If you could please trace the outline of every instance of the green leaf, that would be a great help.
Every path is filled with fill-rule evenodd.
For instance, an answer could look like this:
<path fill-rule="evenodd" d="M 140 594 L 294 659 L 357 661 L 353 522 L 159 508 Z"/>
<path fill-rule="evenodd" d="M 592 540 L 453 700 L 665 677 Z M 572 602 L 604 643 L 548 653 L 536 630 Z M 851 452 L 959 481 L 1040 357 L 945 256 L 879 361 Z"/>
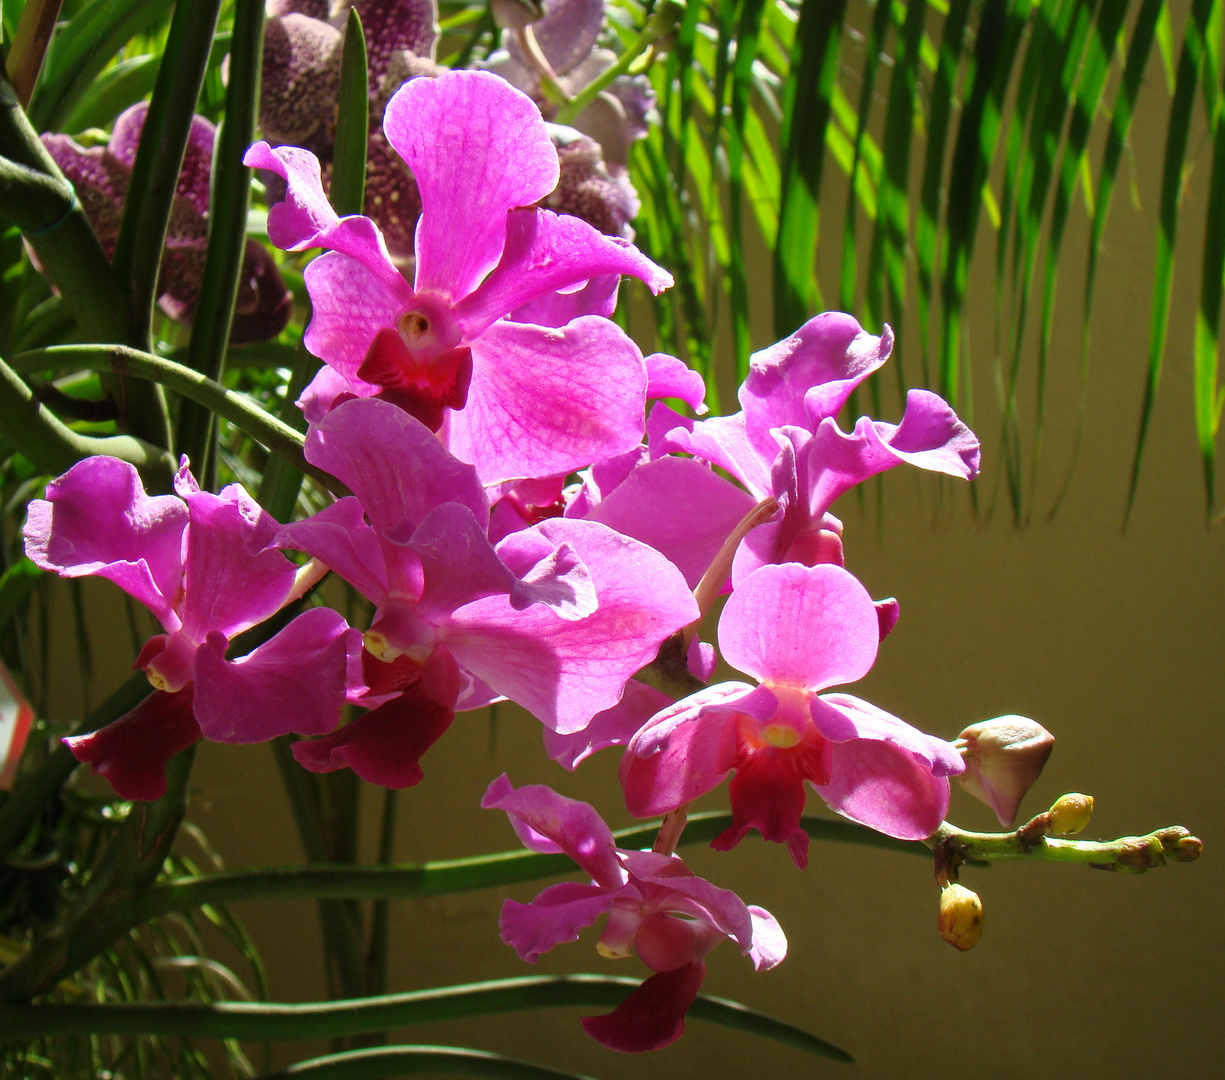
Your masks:
<path fill-rule="evenodd" d="M 91 94 L 97 77 L 124 44 L 166 17 L 172 6 L 172 0 L 92 0 L 63 25 L 52 39 L 40 78 L 30 103 L 30 120 L 39 131 L 62 131 L 65 120 L 83 99 Z"/>
<path fill-rule="evenodd" d="M 330 197 L 333 207 L 339 215 L 361 214 L 364 209 L 369 123 L 369 100 L 367 47 L 358 10 L 353 6 L 348 13 L 343 47 L 339 91 L 339 107 L 336 129 Z"/>
<path fill-rule="evenodd" d="M 263 1075 L 256 1080 L 359 1080 L 408 1075 L 439 1075 L 506 1080 L 589 1080 L 580 1074 L 573 1074 L 479 1050 L 436 1046 L 395 1046 L 385 1048 L 354 1050 L 303 1061 L 285 1070 Z"/>
<path fill-rule="evenodd" d="M 820 304 L 820 292 L 815 280 L 814 266 L 819 226 L 819 198 L 826 140 L 837 73 L 845 0 L 803 4 L 790 61 L 791 76 L 786 87 L 781 145 L 781 187 L 778 238 L 774 253 L 774 330 L 780 337 L 790 333 L 807 319 Z"/>
<path fill-rule="evenodd" d="M 1134 504 L 1148 431 L 1162 370 L 1173 280 L 1174 253 L 1186 155 L 1194 101 L 1204 61 L 1208 28 L 1218 17 L 1219 0 L 1195 0 L 1186 27 L 1167 128 L 1167 139 L 1164 157 L 1148 354 L 1148 369 L 1124 518 L 1125 526 Z"/>
<path fill-rule="evenodd" d="M 521 977 L 349 1001 L 299 1004 L 224 1002 L 206 1005 L 153 1004 L 0 1006 L 0 1039 L 89 1034 L 153 1034 L 198 1037 L 278 1040 L 358 1035 L 438 1020 L 556 1006 L 615 1008 L 642 981 L 634 978 L 591 975 Z M 854 1061 L 845 1051 L 813 1035 L 722 998 L 700 995 L 690 1007 L 689 1017 L 754 1034 L 846 1064 Z"/>

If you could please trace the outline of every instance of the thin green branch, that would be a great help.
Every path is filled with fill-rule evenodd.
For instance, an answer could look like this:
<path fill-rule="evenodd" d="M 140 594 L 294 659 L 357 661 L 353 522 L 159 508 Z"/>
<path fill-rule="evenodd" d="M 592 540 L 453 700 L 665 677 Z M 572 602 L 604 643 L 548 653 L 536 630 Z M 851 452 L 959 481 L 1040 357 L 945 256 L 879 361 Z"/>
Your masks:
<path fill-rule="evenodd" d="M 588 975 L 523 977 L 352 1001 L 301 1004 L 222 1002 L 209 1005 L 148 1004 L 11 1006 L 0 1008 L 0 1038 L 58 1037 L 82 1034 L 153 1034 L 166 1036 L 257 1039 L 261 1041 L 358 1035 L 442 1019 L 503 1013 L 528 1008 L 560 1006 L 616 1007 L 641 981 L 635 978 Z M 846 1052 L 806 1032 L 723 999 L 702 995 L 689 1008 L 690 1017 L 760 1034 L 811 1053 L 847 1063 L 854 1061 Z"/>
<path fill-rule="evenodd" d="M 348 493 L 335 478 L 309 464 L 302 454 L 304 439 L 299 432 L 267 412 L 246 397 L 185 366 L 152 354 L 123 346 L 87 345 L 65 345 L 27 351 L 12 358 L 21 371 L 32 371 L 71 366 L 123 375 L 134 375 L 158 384 L 204 406 L 217 415 L 227 420 L 271 451 L 286 458 L 299 470 L 306 473 L 337 494 Z"/>
<path fill-rule="evenodd" d="M 479 1050 L 437 1046 L 414 1045 L 372 1049 L 354 1050 L 298 1062 L 286 1070 L 261 1075 L 258 1080 L 379 1080 L 386 1077 L 414 1075 L 441 1075 L 470 1078 L 493 1078 L 497 1080 L 591 1080 L 581 1074 L 573 1074 Z"/>

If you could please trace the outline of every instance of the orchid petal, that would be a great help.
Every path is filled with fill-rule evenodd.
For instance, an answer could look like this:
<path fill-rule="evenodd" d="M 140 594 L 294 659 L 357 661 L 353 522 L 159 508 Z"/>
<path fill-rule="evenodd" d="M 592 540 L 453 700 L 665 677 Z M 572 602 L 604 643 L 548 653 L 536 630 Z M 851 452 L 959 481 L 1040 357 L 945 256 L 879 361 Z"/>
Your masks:
<path fill-rule="evenodd" d="M 383 125 L 388 140 L 417 178 L 423 209 L 417 232 L 417 290 L 437 293 L 454 303 L 470 294 L 501 258 L 506 235 L 508 211 L 538 202 L 556 185 L 558 174 L 557 156 L 535 104 L 492 73 L 453 70 L 435 79 L 411 79 L 388 102 Z"/>
<path fill-rule="evenodd" d="M 506 244 L 499 264 L 477 288 L 456 305 L 455 311 L 469 341 L 477 337 L 493 322 L 537 297 L 573 286 L 591 279 L 611 274 L 639 276 L 655 294 L 673 285 L 673 278 L 627 241 L 604 235 L 577 217 L 531 208 L 513 210 L 506 218 Z"/>
<path fill-rule="evenodd" d="M 527 477 L 563 474 L 592 462 L 631 450 L 642 439 L 647 371 L 640 352 L 631 339 L 611 321 L 588 315 L 556 330 L 503 321 L 492 325 L 472 347 L 473 374 L 466 407 L 449 414 L 442 432 L 453 455 L 474 465 L 486 485 Z"/>
<path fill-rule="evenodd" d="M 381 543 L 372 527 L 366 523 L 360 502 L 354 496 L 346 496 L 311 517 L 285 526 L 277 533 L 276 546 L 305 552 L 320 560 L 377 605 L 383 605 L 388 593 L 388 574 Z"/>
<path fill-rule="evenodd" d="M 570 771 L 592 754 L 609 747 L 626 745 L 643 725 L 655 714 L 671 704 L 672 699 L 660 690 L 635 680 L 630 680 L 626 685 L 622 698 L 615 706 L 596 715 L 583 730 L 567 735 L 561 735 L 546 726 L 543 730 L 544 744 L 548 756 Z"/>
<path fill-rule="evenodd" d="M 482 808 L 504 810 L 521 841 L 531 850 L 543 853 L 563 852 L 576 862 L 603 890 L 620 889 L 626 879 L 617 855 L 611 831 L 593 807 L 586 803 L 564 797 L 544 785 L 524 785 L 516 790 L 504 774 L 491 783 L 481 802 Z"/>
<path fill-rule="evenodd" d="M 610 910 L 616 895 L 601 885 L 569 882 L 550 886 L 537 895 L 529 905 L 508 899 L 504 901 L 499 919 L 500 934 L 504 942 L 514 948 L 520 958 L 530 963 L 536 963 L 539 956 L 559 944 L 577 940 L 581 932 Z"/>
<path fill-rule="evenodd" d="M 749 905 L 748 909 L 752 919 L 752 946 L 749 952 L 757 971 L 769 970 L 781 962 L 786 956 L 788 945 L 785 935 L 780 925 L 773 915 L 765 909 L 755 905 Z"/>
<path fill-rule="evenodd" d="M 830 563 L 811 567 L 790 563 L 762 567 L 743 580 L 726 604 L 719 623 L 719 647 L 726 660 L 737 669 L 774 684 L 812 690 L 858 680 L 870 670 L 879 646 L 879 622 L 869 594 L 849 572 Z M 779 626 L 789 628 L 787 633 L 779 634 Z"/>
<path fill-rule="evenodd" d="M 172 495 L 147 496 L 135 467 L 112 457 L 97 456 L 83 460 L 47 486 L 46 499 L 31 500 L 22 533 L 28 557 L 40 568 L 68 577 L 95 575 L 110 579 L 148 608 L 168 632 L 179 629 L 180 622 L 173 609 L 182 585 L 182 545 L 189 514 L 184 502 Z"/>
<path fill-rule="evenodd" d="M 682 360 L 665 353 L 654 353 L 645 357 L 648 371 L 648 399 L 675 397 L 685 402 L 700 416 L 709 410 L 705 404 L 706 384 L 700 373 L 689 368 Z"/>
<path fill-rule="evenodd" d="M 170 758 L 200 738 L 200 732 L 192 713 L 192 688 L 190 684 L 176 693 L 154 692 L 127 714 L 92 733 L 62 740 L 78 761 L 91 764 L 93 773 L 106 777 L 117 794 L 123 799 L 153 801 L 166 793 L 165 765 Z"/>
<path fill-rule="evenodd" d="M 696 960 L 672 971 L 655 974 L 634 991 L 610 1014 L 582 1019 L 583 1028 L 591 1036 L 607 1048 L 623 1052 L 643 1052 L 662 1048 L 679 1039 L 683 1033 L 685 1013 L 699 992 L 706 970 L 702 961 Z"/>
<path fill-rule="evenodd" d="M 322 735 L 336 728 L 346 696 L 348 654 L 360 648 L 360 632 L 349 629 L 344 619 L 332 609 L 316 608 L 306 611 L 245 657 L 232 661 L 225 660 L 226 639 L 214 630 L 196 653 L 195 714 L 202 736 L 215 742 L 246 743 L 266 741 L 293 731 L 305 735 Z"/>

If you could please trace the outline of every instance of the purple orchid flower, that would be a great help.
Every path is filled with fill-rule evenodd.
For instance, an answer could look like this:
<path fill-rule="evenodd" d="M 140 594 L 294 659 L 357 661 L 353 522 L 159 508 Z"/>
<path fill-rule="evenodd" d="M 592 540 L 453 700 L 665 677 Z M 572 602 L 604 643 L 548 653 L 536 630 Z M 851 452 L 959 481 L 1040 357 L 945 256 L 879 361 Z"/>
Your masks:
<path fill-rule="evenodd" d="M 398 404 L 438 433 L 453 454 L 476 467 L 485 484 L 563 473 L 632 448 L 641 439 L 647 373 L 640 351 L 620 329 L 603 317 L 581 316 L 558 328 L 509 321 L 504 317 L 532 301 L 607 275 L 635 274 L 657 292 L 673 283 L 671 277 L 627 243 L 603 235 L 577 219 L 532 208 L 558 181 L 557 157 L 533 103 L 498 78 L 481 72 L 452 72 L 433 80 L 410 80 L 389 102 L 384 124 L 387 138 L 417 176 L 424 208 L 416 235 L 416 276 L 412 286 L 397 272 L 375 223 L 361 216 L 338 218 L 324 197 L 317 160 L 306 151 L 258 143 L 246 154 L 246 164 L 271 170 L 288 180 L 288 199 L 270 210 L 268 230 L 274 243 L 288 250 L 333 249 L 311 263 L 305 274 L 314 309 L 305 345 L 327 363 L 301 402 L 313 423 L 343 396 L 379 396 Z"/>
<path fill-rule="evenodd" d="M 662 641 L 696 616 L 697 608 L 680 574 L 659 553 L 597 524 L 553 519 L 510 534 L 495 547 L 488 541 L 489 506 L 476 470 L 454 458 L 419 421 L 387 402 L 355 398 L 336 407 L 307 435 L 306 458 L 340 479 L 354 493 L 311 518 L 284 527 L 276 542 L 317 556 L 374 602 L 377 616 L 365 636 L 367 687 L 361 702 L 375 708 L 327 739 L 298 744 L 294 752 L 309 769 L 351 767 L 366 779 L 392 787 L 420 781 L 419 755 L 445 730 L 456 710 L 476 708 L 502 695 L 519 702 L 553 730 L 566 734 L 583 729 L 593 716 L 616 705 L 630 676 L 654 658 Z"/>
<path fill-rule="evenodd" d="M 191 326 L 203 277 L 206 248 L 210 173 L 216 129 L 206 118 L 194 116 L 169 223 L 159 280 L 159 305 L 173 320 Z M 66 135 L 43 134 L 43 143 L 76 190 L 87 217 L 108 257 L 112 258 L 120 229 L 130 176 L 149 105 L 140 102 L 118 116 L 108 146 L 85 149 Z M 254 240 L 247 240 L 230 337 L 232 345 L 271 339 L 285 328 L 292 312 L 293 298 L 268 251 Z"/>
<path fill-rule="evenodd" d="M 432 61 L 439 32 L 435 0 L 368 0 L 330 5 L 322 0 L 277 0 L 270 4 L 265 31 L 260 121 L 262 132 L 273 146 L 290 145 L 310 149 L 321 161 L 326 186 L 333 152 L 344 28 L 350 7 L 359 12 L 367 45 L 370 114 L 364 211 L 379 225 L 393 259 L 412 258 L 414 231 L 422 207 L 415 179 L 405 162 L 390 148 L 381 125 L 390 95 L 409 78 L 438 75 L 441 71 Z"/>
<path fill-rule="evenodd" d="M 712 843 L 717 850 L 729 850 L 753 827 L 768 840 L 786 843 L 797 866 L 807 865 L 808 837 L 800 825 L 807 781 L 836 812 L 888 835 L 905 839 L 922 839 L 936 831 L 948 808 L 950 778 L 966 767 L 956 748 L 853 696 L 817 692 L 864 677 L 876 658 L 880 637 L 878 614 L 865 588 L 849 573 L 833 563 L 809 567 L 791 563 L 762 567 L 742 581 L 727 602 L 719 622 L 719 646 L 726 661 L 759 681 L 757 686 L 732 681 L 708 687 L 656 715 L 630 742 L 620 772 L 629 811 L 642 818 L 674 810 L 717 786 L 730 772 L 733 825 Z"/>
<path fill-rule="evenodd" d="M 147 496 L 132 465 L 110 457 L 86 458 L 48 486 L 46 500 L 32 500 L 23 533 L 27 556 L 40 567 L 68 578 L 93 575 L 109 578 L 150 610 L 166 631 L 145 643 L 134 666 L 144 670 L 156 692 L 132 712 L 94 733 L 64 740 L 77 758 L 107 777 L 121 798 L 151 800 L 165 792 L 164 762 L 200 737 L 231 744 L 264 741 L 288 733 L 323 734 L 336 726 L 345 699 L 349 653 L 355 658 L 359 637 L 336 612 L 322 608 L 307 610 L 246 657 L 226 659 L 230 639 L 276 613 L 292 596 L 297 570 L 280 551 L 268 548 L 279 526 L 236 484 L 215 495 L 199 490 L 184 461 L 175 480 L 176 495 Z"/>
<path fill-rule="evenodd" d="M 686 1011 L 697 995 L 705 974 L 704 957 L 725 938 L 732 939 L 760 972 L 776 965 L 786 957 L 787 941 L 775 918 L 763 908 L 745 905 L 738 896 L 695 876 L 676 855 L 618 849 L 609 828 L 590 805 L 560 796 L 545 786 L 531 785 L 515 789 L 504 774 L 490 785 L 481 806 L 505 811 L 522 842 L 534 852 L 565 853 L 593 878 L 592 884 L 564 883 L 548 887 L 529 904 L 505 900 L 500 917 L 501 937 L 530 964 L 558 944 L 574 940 L 602 915 L 609 915 L 597 949 L 607 958 L 626 957 L 635 952 L 654 973 L 610 1014 L 581 1020 L 587 1033 L 608 1048 L 628 1053 L 663 1048 L 682 1036 Z"/>

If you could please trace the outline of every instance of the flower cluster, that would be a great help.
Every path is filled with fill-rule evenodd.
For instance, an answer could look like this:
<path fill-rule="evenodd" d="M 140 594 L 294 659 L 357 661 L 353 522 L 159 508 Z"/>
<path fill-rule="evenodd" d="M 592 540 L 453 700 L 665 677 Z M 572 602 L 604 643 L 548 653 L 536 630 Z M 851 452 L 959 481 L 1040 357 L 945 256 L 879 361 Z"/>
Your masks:
<path fill-rule="evenodd" d="M 548 754 L 570 769 L 602 748 L 621 747 L 624 799 L 635 816 L 673 815 L 729 777 L 733 825 L 713 842 L 724 851 L 755 829 L 805 866 L 809 839 L 800 822 L 808 784 L 837 813 L 894 837 L 926 838 L 948 808 L 949 779 L 965 769 L 959 748 L 836 688 L 864 677 L 899 615 L 895 600 L 875 601 L 844 566 L 842 524 L 829 512 L 835 498 L 869 477 L 904 463 L 968 479 L 978 471 L 978 441 L 938 396 L 913 390 L 899 425 L 861 418 L 848 433 L 836 419 L 854 388 L 890 356 L 891 334 L 870 335 L 848 314 L 823 314 L 753 358 L 735 416 L 695 419 L 660 399 L 704 413 L 702 380 L 672 356 L 645 356 L 611 319 L 622 274 L 661 291 L 672 278 L 627 241 L 540 207 L 559 179 L 557 155 L 536 105 L 507 82 L 483 71 L 409 80 L 385 105 L 385 139 L 413 172 L 421 197 L 411 281 L 402 276 L 375 221 L 336 215 L 325 198 L 319 160 L 307 149 L 255 144 L 245 160 L 284 179 L 286 198 L 269 213 L 269 237 L 285 250 L 328 249 L 305 269 L 314 312 L 304 342 L 323 365 L 300 402 L 310 424 L 304 454 L 350 492 L 310 518 L 279 525 L 236 485 L 216 495 L 198 489 L 184 461 L 172 495 L 146 495 L 133 468 L 108 457 L 81 461 L 32 504 L 24 537 L 36 564 L 66 576 L 105 575 L 147 606 L 164 627 L 136 659 L 156 691 L 126 718 L 68 744 L 129 799 L 157 798 L 168 757 L 197 738 L 248 743 L 296 732 L 295 758 L 310 771 L 349 768 L 369 782 L 400 788 L 423 780 L 422 757 L 460 713 L 510 698 L 541 721 Z M 491 783 L 483 805 L 505 811 L 527 847 L 570 855 L 593 883 L 552 885 L 529 904 L 506 901 L 502 936 L 528 962 L 606 915 L 599 951 L 609 957 L 636 953 L 653 974 L 613 1014 L 583 1021 L 594 1038 L 618 1050 L 654 1049 L 675 1040 L 703 978 L 705 954 L 728 937 L 763 970 L 782 960 L 787 942 L 772 915 L 697 877 L 673 854 L 675 838 L 648 852 L 620 850 L 595 810 L 542 787 L 514 788 L 504 776 Z M 716 630 L 721 657 L 751 681 L 721 681 L 680 700 L 635 678 L 669 647 L 700 683 L 712 677 L 716 651 L 697 634 L 716 594 L 730 591 Z M 371 625 L 354 629 L 325 606 L 280 623 L 330 569 L 374 604 Z M 228 657 L 233 638 L 281 614 L 245 656 Z M 975 783 L 1000 790 L 986 769 Z M 358 711 L 339 727 L 345 703 Z"/>

